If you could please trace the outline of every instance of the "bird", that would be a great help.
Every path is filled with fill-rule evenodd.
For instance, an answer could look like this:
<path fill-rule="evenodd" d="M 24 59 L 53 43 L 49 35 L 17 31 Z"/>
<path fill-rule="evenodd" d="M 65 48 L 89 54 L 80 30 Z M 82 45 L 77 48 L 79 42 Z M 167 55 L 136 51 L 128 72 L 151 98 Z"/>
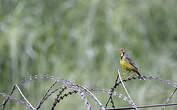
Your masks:
<path fill-rule="evenodd" d="M 121 48 L 120 49 L 120 64 L 122 68 L 129 71 L 129 72 L 133 71 L 134 72 L 142 79 L 145 79 L 143 77 L 138 70 L 138 69 L 132 59 L 129 58 L 127 53 L 126 50 L 127 49 Z M 130 76 L 127 78 L 128 79 Z"/>

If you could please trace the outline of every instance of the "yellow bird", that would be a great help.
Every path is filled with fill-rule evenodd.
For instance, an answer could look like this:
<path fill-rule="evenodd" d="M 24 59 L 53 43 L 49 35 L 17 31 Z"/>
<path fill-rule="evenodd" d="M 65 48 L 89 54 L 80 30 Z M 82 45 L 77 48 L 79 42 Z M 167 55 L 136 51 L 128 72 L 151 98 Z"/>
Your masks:
<path fill-rule="evenodd" d="M 137 73 L 137 75 L 144 79 L 143 77 L 139 72 L 137 67 L 136 67 L 134 62 L 130 59 L 126 53 L 126 49 L 121 48 L 120 51 L 120 64 L 122 67 L 123 68 L 129 71 L 130 73 L 132 71 Z M 127 78 L 128 79 L 130 76 Z"/>

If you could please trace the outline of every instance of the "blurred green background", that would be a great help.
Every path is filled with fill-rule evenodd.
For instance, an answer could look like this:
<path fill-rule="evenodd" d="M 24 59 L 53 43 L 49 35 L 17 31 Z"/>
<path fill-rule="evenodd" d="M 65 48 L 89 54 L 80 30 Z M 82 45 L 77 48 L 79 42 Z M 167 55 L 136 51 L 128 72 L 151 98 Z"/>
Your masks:
<path fill-rule="evenodd" d="M 149 75 L 156 76 L 176 82 L 177 74 L 177 0 L 0 0 L 0 92 L 9 93 L 14 83 L 18 83 L 20 81 L 26 76 L 37 74 L 47 74 L 73 81 L 75 83 L 91 88 L 99 88 L 110 89 L 112 86 L 116 77 L 116 72 L 118 68 L 123 72 L 119 64 L 119 53 L 117 49 L 122 47 L 128 49 L 128 54 L 135 61 L 139 68 L 140 72 L 144 75 Z M 132 98 L 137 105 L 144 105 L 149 104 L 164 103 L 166 99 L 173 90 L 174 89 L 166 84 L 155 81 L 137 81 L 125 84 Z M 25 95 L 34 106 L 38 104 L 45 91 L 52 83 L 52 81 L 44 80 L 35 80 L 27 84 L 21 88 Z M 77 94 L 70 98 L 66 98 L 63 102 L 57 105 L 57 109 L 72 110 L 74 106 L 76 110 L 83 110 L 87 108 Z M 21 110 L 26 108 L 20 104 L 10 101 L 7 106 L 6 110 Z M 42 110 L 48 110 L 54 100 L 55 96 L 54 96 L 42 106 Z M 98 98 L 104 105 L 109 95 L 101 94 L 96 94 Z M 114 98 L 117 106 L 127 106 L 128 104 L 116 97 Z M 121 87 L 116 91 L 125 94 Z M 0 97 L 0 101 L 2 101 L 4 97 Z M 174 107 L 168 107 L 168 109 L 174 109 Z M 174 98 L 173 102 L 177 101 Z"/>

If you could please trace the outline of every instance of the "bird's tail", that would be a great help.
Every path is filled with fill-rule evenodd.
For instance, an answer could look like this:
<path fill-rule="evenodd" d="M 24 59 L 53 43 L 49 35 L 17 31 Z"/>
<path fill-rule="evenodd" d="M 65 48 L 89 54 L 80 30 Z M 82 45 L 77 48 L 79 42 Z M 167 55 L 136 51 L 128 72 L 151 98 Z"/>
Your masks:
<path fill-rule="evenodd" d="M 138 72 L 140 71 L 135 71 L 138 75 L 140 78 L 141 79 L 145 80 L 145 78 Z"/>

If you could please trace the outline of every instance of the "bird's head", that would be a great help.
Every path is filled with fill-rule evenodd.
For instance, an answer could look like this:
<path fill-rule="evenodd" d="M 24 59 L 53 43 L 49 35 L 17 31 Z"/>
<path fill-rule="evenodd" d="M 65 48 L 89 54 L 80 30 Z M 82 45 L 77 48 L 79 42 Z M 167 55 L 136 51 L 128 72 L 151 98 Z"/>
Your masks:
<path fill-rule="evenodd" d="M 122 57 L 126 52 L 126 49 L 122 48 L 120 48 L 120 53 Z"/>

